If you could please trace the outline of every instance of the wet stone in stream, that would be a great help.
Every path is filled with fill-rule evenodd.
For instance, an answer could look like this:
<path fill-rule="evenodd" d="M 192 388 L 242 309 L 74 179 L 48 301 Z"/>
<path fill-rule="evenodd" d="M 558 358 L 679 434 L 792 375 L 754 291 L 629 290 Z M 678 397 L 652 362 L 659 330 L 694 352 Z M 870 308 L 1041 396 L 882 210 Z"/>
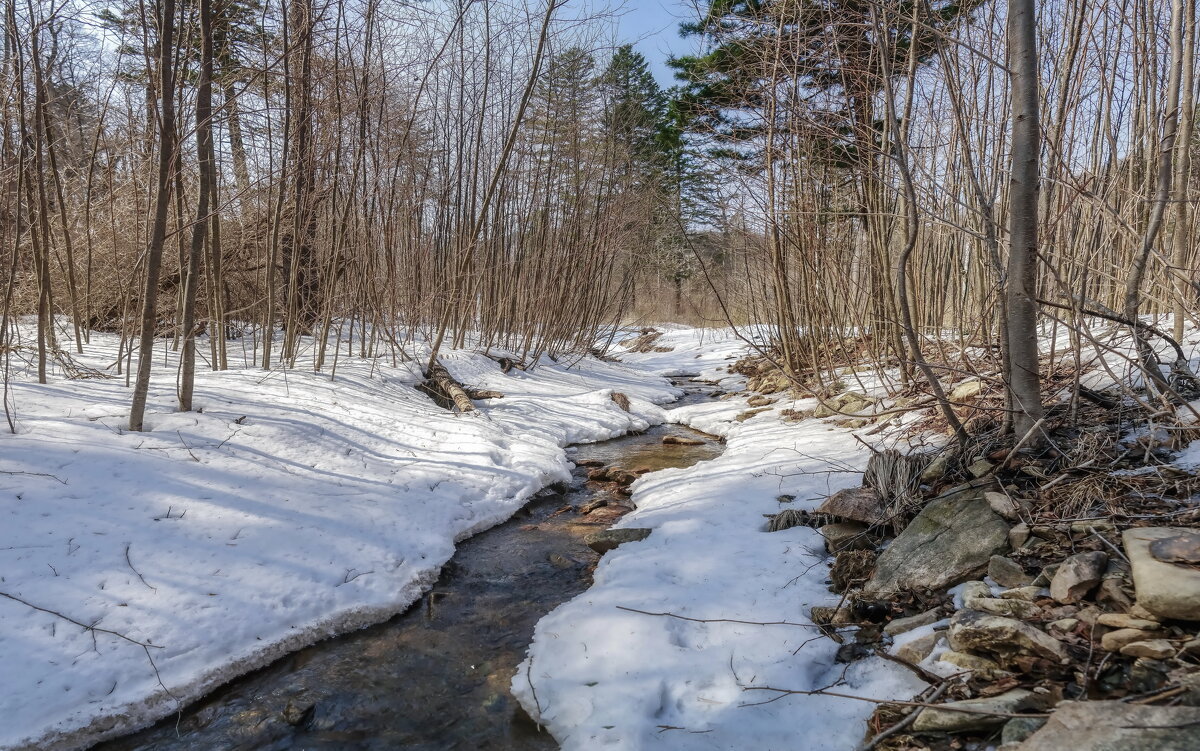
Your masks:
<path fill-rule="evenodd" d="M 147 730 L 96 746 L 96 751 L 160 751 L 292 749 L 402 749 L 437 751 L 456 749 L 534 750 L 558 748 L 552 739 L 529 720 L 507 690 L 516 666 L 523 658 L 536 622 L 550 610 L 588 588 L 598 556 L 583 543 L 584 536 L 608 527 L 630 509 L 618 489 L 586 481 L 587 466 L 609 465 L 648 470 L 688 466 L 720 454 L 721 444 L 706 440 L 701 445 L 663 444 L 663 436 L 705 437 L 679 426 L 660 426 L 641 434 L 571 449 L 571 458 L 581 462 L 570 489 L 542 492 L 508 522 L 462 542 L 433 589 L 407 612 L 381 624 L 313 645 L 239 679 Z M 584 516 L 578 510 L 600 500 L 607 501 Z"/>

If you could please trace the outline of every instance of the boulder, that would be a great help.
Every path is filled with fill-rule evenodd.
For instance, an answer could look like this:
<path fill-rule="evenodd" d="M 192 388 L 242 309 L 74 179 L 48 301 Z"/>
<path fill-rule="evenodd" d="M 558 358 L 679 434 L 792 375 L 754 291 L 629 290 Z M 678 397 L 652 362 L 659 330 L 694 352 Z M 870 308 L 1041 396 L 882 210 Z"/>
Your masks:
<path fill-rule="evenodd" d="M 1152 551 L 1152 546 L 1159 541 L 1170 541 L 1194 534 L 1191 530 L 1165 527 L 1148 527 L 1126 530 L 1122 537 L 1126 553 L 1131 561 L 1134 586 L 1138 605 L 1158 617 L 1193 621 L 1200 620 L 1200 570 L 1160 559 Z"/>
<path fill-rule="evenodd" d="M 1158 751 L 1190 751 L 1200 748 L 1200 708 L 1155 706 L 1128 704 L 1120 701 L 1095 701 L 1077 702 L 1069 701 L 1059 704 L 1047 724 L 1019 746 L 1020 751 Z"/>
<path fill-rule="evenodd" d="M 625 543 L 641 541 L 647 538 L 652 530 L 645 528 L 619 528 L 603 530 L 589 534 L 584 539 L 585 544 L 600 555 L 612 550 Z"/>
<path fill-rule="evenodd" d="M 829 515 L 866 524 L 876 524 L 886 520 L 886 508 L 883 501 L 873 488 L 857 487 L 837 491 L 828 498 L 816 509 L 816 513 Z"/>
<path fill-rule="evenodd" d="M 951 648 L 957 651 L 982 651 L 1005 659 L 1024 654 L 1033 655 L 1059 662 L 1067 660 L 1066 650 L 1060 642 L 1032 625 L 1016 619 L 993 615 L 969 609 L 959 610 L 952 618 L 949 630 L 949 641 Z"/>
<path fill-rule="evenodd" d="M 891 592 L 907 588 L 944 589 L 971 578 L 985 569 L 991 557 L 1008 551 L 1008 524 L 984 501 L 981 490 L 968 487 L 931 500 L 881 555 L 875 573 L 864 589 L 870 593 Z"/>
<path fill-rule="evenodd" d="M 999 585 L 1006 588 L 1020 587 L 1028 584 L 1032 580 L 1031 576 L 1027 575 L 1020 565 L 1008 558 L 1001 556 L 992 556 L 988 564 L 988 576 Z"/>
<path fill-rule="evenodd" d="M 866 534 L 868 529 L 865 525 L 855 522 L 845 522 L 820 526 L 818 531 L 824 538 L 827 551 L 831 553 L 836 553 L 846 550 L 863 550 L 875 548 L 875 542 Z"/>
<path fill-rule="evenodd" d="M 1101 581 L 1108 559 L 1107 553 L 1097 551 L 1076 554 L 1066 559 L 1054 574 L 1050 584 L 1051 597 L 1057 601 L 1067 604 L 1078 602 L 1093 590 Z"/>
<path fill-rule="evenodd" d="M 979 698 L 946 703 L 936 708 L 924 708 L 911 726 L 915 732 L 960 732 L 972 730 L 984 730 L 1002 725 L 1010 719 L 1006 715 L 1017 713 L 1031 705 L 1034 695 L 1031 691 L 1017 688 L 994 697 Z"/>

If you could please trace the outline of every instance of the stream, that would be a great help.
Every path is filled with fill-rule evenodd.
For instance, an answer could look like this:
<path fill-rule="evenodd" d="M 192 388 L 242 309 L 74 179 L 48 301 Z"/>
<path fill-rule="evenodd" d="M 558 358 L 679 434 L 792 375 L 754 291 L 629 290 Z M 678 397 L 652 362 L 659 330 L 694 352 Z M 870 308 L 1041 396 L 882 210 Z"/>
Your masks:
<path fill-rule="evenodd" d="M 599 557 L 582 542 L 585 535 L 612 525 L 628 510 L 619 505 L 623 497 L 615 488 L 587 481 L 587 466 L 578 466 L 569 489 L 542 490 L 508 521 L 461 542 L 433 588 L 407 611 L 383 623 L 312 645 L 237 679 L 151 728 L 95 746 L 94 751 L 313 749 L 516 750 L 557 749 L 557 743 L 529 719 L 507 690 L 515 669 L 525 655 L 536 622 L 555 607 L 586 590 Z M 575 462 L 603 462 L 636 471 L 688 466 L 719 455 L 724 447 L 713 438 L 679 425 L 661 425 L 639 434 L 567 448 Z M 672 407 L 707 400 L 709 387 L 690 381 L 678 381 L 689 393 Z M 663 444 L 666 435 L 705 439 L 701 445 Z M 597 501 L 610 501 L 585 516 L 578 509 Z"/>

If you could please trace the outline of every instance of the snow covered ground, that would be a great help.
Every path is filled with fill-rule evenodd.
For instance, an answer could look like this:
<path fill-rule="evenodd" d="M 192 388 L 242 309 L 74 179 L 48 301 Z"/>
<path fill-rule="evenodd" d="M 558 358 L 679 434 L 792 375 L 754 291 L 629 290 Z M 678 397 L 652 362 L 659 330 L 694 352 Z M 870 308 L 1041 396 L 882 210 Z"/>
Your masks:
<path fill-rule="evenodd" d="M 506 394 L 469 415 L 450 415 L 416 390 L 417 369 L 343 358 L 334 381 L 326 374 L 248 368 L 198 374 L 194 413 L 175 412 L 173 354 L 157 362 L 144 434 L 126 431 L 130 392 L 123 379 L 68 380 L 57 372 L 45 386 L 15 372 L 16 434 L 0 438 L 0 748 L 70 748 L 147 724 L 222 682 L 326 636 L 385 619 L 417 600 L 452 554 L 456 541 L 508 518 L 534 491 L 569 477 L 566 444 L 607 439 L 664 419 L 659 404 L 679 393 L 664 379 L 590 358 L 568 367 L 547 361 L 531 372 L 502 373 L 495 362 L 480 355 L 453 351 L 442 359 L 462 382 Z M 97 334 L 80 362 L 103 371 L 116 359 L 116 338 Z M 609 397 L 614 389 L 632 396 L 632 414 L 620 410 Z"/>
<path fill-rule="evenodd" d="M 816 401 L 783 399 L 768 411 L 737 423 L 747 406 L 743 397 L 668 410 L 668 419 L 727 437 L 727 449 L 722 456 L 686 469 L 654 472 L 632 486 L 637 509 L 617 525 L 654 529 L 646 541 L 624 545 L 602 558 L 592 588 L 539 621 L 528 657 L 515 674 L 512 689 L 528 712 L 548 729 L 567 751 L 598 749 L 739 749 L 829 751 L 856 747 L 874 706 L 868 702 L 824 696 L 779 695 L 755 688 L 768 687 L 805 691 L 834 686 L 838 692 L 871 698 L 907 698 L 924 687 L 908 671 L 876 658 L 847 665 L 835 663 L 837 645 L 808 624 L 812 606 L 838 604 L 826 583 L 829 560 L 818 532 L 805 526 L 768 534 L 764 516 L 789 507 L 812 509 L 834 490 L 859 484 L 869 453 L 849 432 L 816 419 L 788 426 L 776 414 L 781 408 L 810 409 Z M 623 355 L 627 363 L 662 373 L 696 373 L 735 388 L 742 378 L 715 369 L 745 352 L 746 344 L 729 332 L 672 330 L 656 342 L 672 352 Z"/>

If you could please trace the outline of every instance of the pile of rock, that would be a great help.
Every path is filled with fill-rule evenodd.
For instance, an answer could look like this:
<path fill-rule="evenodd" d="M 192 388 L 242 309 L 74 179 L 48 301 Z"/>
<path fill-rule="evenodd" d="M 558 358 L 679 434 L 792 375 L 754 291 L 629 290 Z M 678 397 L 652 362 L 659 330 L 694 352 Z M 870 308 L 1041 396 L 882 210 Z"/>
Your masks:
<path fill-rule="evenodd" d="M 1200 707 L 1200 533 L 1184 528 L 1134 527 L 1119 535 L 1112 523 L 1096 520 L 1035 527 L 1020 521 L 1027 511 L 989 478 L 946 491 L 929 502 L 880 555 L 867 578 L 874 552 L 861 550 L 883 520 L 884 504 L 868 487 L 836 494 L 823 506 L 845 520 L 819 528 L 836 557 L 832 577 L 839 592 L 853 586 L 842 609 L 813 609 L 816 624 L 860 624 L 857 641 L 871 643 L 925 675 L 935 674 L 952 683 L 944 704 L 919 710 L 902 737 L 907 749 L 927 747 L 923 742 L 946 734 L 1000 742 L 1005 749 L 1200 748 L 1199 709 L 1147 705 L 1159 700 Z M 1113 732 L 1085 734 L 1065 745 L 1051 745 L 1081 725 L 1100 721 Z M 877 624 L 863 623 L 863 613 L 880 613 Z M 1105 716 L 1102 705 L 1118 703 L 1121 710 Z M 1087 699 L 1138 699 L 1138 705 Z M 857 566 L 857 579 L 838 572 Z M 1116 729 L 1107 717 L 1125 718 Z M 1126 740 L 1111 746 L 1114 733 Z M 1059 705 L 1070 710 L 1059 719 Z"/>

